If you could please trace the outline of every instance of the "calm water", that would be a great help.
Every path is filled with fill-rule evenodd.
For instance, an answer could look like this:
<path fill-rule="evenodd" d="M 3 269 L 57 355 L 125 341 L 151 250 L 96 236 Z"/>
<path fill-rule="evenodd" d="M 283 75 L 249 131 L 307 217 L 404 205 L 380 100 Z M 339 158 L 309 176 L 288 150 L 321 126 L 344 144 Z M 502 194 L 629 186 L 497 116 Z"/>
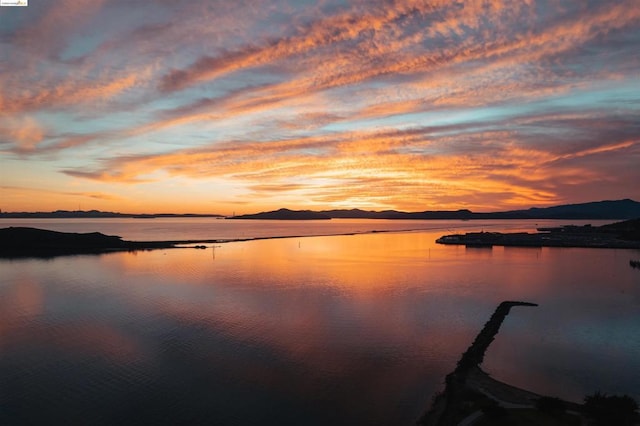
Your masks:
<path fill-rule="evenodd" d="M 640 272 L 629 267 L 629 259 L 640 259 L 640 252 L 627 250 L 494 248 L 480 249 L 436 245 L 435 238 L 457 227 L 500 229 L 499 222 L 409 222 L 407 229 L 425 228 L 416 232 L 280 239 L 219 244 L 205 250 L 181 249 L 49 259 L 0 260 L 0 424 L 258 424 L 299 425 L 354 424 L 407 425 L 415 422 L 456 362 L 500 301 L 508 299 L 540 303 L 536 308 L 514 308 L 485 358 L 484 368 L 495 377 L 536 391 L 578 401 L 590 392 L 627 393 L 640 400 Z M 207 228 L 206 221 L 118 221 L 101 221 L 91 229 L 82 228 L 93 222 L 58 221 L 52 229 L 99 231 L 135 239 L 235 238 L 223 223 Z M 384 221 L 339 221 L 338 227 L 352 227 L 352 233 L 404 224 Z M 259 232 L 276 233 L 290 222 L 245 224 L 245 238 Z M 295 222 L 294 235 L 319 233 L 314 224 Z M 149 238 L 142 228 L 149 226 L 163 231 L 162 238 Z M 508 221 L 510 229 L 528 229 L 536 224 Z"/>
<path fill-rule="evenodd" d="M 371 231 L 438 231 L 445 233 L 456 230 L 476 231 L 487 230 L 523 230 L 534 231 L 537 226 L 557 226 L 567 224 L 591 223 L 595 225 L 611 221 L 555 221 L 547 220 L 525 221 L 477 220 L 472 221 L 448 220 L 382 220 L 342 219 L 311 221 L 247 220 L 229 220 L 210 218 L 165 218 L 151 219 L 116 218 L 112 219 L 82 219 L 78 220 L 60 219 L 0 219 L 0 227 L 20 226 L 33 227 L 64 232 L 93 232 L 98 231 L 108 235 L 118 235 L 126 240 L 147 241 L 164 241 L 210 239 L 221 239 L 225 240 L 290 236 L 314 236 L 373 232 Z"/>

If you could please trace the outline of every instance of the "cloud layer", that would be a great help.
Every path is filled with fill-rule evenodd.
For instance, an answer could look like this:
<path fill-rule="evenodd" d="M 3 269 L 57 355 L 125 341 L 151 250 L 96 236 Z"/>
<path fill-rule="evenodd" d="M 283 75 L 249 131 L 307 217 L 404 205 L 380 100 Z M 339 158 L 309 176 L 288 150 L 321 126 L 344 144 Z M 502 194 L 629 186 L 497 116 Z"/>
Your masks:
<path fill-rule="evenodd" d="M 465 1 L 325 1 L 309 7 L 293 1 L 231 2 L 136 2 L 83 0 L 0 10 L 0 43 L 5 57 L 0 75 L 0 160 L 8 166 L 2 176 L 4 193 L 19 201 L 18 188 L 36 190 L 71 185 L 77 188 L 65 194 L 104 194 L 100 199 L 137 209 L 141 191 L 153 205 L 173 209 L 171 196 L 208 194 L 206 203 L 188 203 L 197 210 L 224 210 L 241 203 L 250 207 L 356 207 L 419 210 L 462 207 L 484 210 L 617 198 L 640 198 L 640 58 L 640 10 L 634 1 L 547 2 Z M 21 210 L 18 202 L 4 209 Z M 46 187 L 35 182 L 48 179 Z"/>

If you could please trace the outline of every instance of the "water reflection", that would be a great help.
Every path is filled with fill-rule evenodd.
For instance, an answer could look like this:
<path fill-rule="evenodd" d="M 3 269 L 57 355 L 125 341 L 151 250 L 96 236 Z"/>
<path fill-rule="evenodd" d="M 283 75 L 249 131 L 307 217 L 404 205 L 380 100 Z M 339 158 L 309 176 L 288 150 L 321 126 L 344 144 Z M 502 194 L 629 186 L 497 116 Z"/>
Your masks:
<path fill-rule="evenodd" d="M 485 366 L 495 377 L 573 400 L 596 390 L 634 394 L 640 386 L 640 378 L 632 373 L 640 370 L 640 348 L 634 334 L 640 324 L 637 314 L 640 298 L 636 271 L 628 267 L 627 251 L 575 249 L 513 249 L 472 250 L 433 243 L 438 234 L 407 233 L 256 241 L 226 244 L 205 250 L 186 249 L 40 260 L 3 261 L 0 288 L 0 375 L 3 424 L 36 423 L 53 418 L 73 424 L 81 415 L 84 423 L 101 424 L 148 422 L 159 424 L 194 423 L 225 424 L 412 424 L 500 300 L 510 299 L 538 302 L 540 307 L 511 314 L 485 359 Z M 608 369 L 614 361 L 625 372 Z"/>

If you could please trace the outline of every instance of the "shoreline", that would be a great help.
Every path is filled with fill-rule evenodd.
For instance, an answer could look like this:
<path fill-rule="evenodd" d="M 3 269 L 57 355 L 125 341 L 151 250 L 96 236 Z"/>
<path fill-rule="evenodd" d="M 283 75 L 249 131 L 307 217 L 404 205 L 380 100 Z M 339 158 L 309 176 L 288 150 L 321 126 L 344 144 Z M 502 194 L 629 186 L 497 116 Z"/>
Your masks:
<path fill-rule="evenodd" d="M 139 241 L 124 240 L 118 236 L 106 235 L 99 232 L 79 233 L 54 231 L 29 227 L 9 227 L 0 229 L 0 258 L 46 258 L 69 255 L 97 254 L 131 251 L 142 251 L 178 248 L 189 248 L 204 249 L 208 247 L 202 244 L 223 244 L 227 243 L 299 238 L 349 236 L 388 233 L 435 232 L 450 227 L 369 230 L 352 232 L 343 232 L 316 234 L 276 235 L 239 238 L 216 238 Z M 578 227 L 570 225 L 564 228 L 577 229 L 588 229 L 585 233 L 546 232 L 534 234 L 523 232 L 508 233 L 494 232 L 476 232 L 446 235 L 437 239 L 436 243 L 447 245 L 464 245 L 468 248 L 490 248 L 494 246 L 507 246 L 536 248 L 543 247 L 583 248 L 629 249 L 640 249 L 640 241 L 619 239 L 617 235 L 598 233 L 597 230 L 611 225 L 600 227 Z"/>
<path fill-rule="evenodd" d="M 218 239 L 165 240 L 157 241 L 127 241 L 118 236 L 105 235 L 99 232 L 83 233 L 60 232 L 28 227 L 9 227 L 0 229 L 0 258 L 47 258 L 71 255 L 96 255 L 119 252 L 128 252 L 158 250 L 163 249 L 184 249 L 189 248 L 202 249 L 209 248 L 201 244 L 219 244 L 265 240 L 319 237 L 327 237 L 365 235 L 380 233 L 403 233 L 425 231 L 425 229 L 387 230 L 376 230 L 357 232 L 304 235 L 295 235 Z"/>
<path fill-rule="evenodd" d="M 494 246 L 515 247 L 537 247 L 592 248 L 625 249 L 640 249 L 640 218 L 596 227 L 590 225 L 578 226 L 572 225 L 554 228 L 538 228 L 538 233 L 516 232 L 511 233 L 493 232 L 472 232 L 464 234 L 456 234 L 444 235 L 436 240 L 437 244 L 450 245 L 462 245 L 473 248 L 490 248 Z"/>

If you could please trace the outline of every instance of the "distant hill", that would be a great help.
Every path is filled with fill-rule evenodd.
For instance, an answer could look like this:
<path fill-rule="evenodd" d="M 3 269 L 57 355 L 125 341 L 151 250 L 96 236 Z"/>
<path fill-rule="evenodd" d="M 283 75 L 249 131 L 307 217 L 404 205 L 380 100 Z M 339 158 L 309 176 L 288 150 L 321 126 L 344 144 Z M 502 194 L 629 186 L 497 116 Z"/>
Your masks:
<path fill-rule="evenodd" d="M 232 219 L 261 219 L 284 220 L 299 220 L 343 218 L 390 219 L 456 219 L 460 220 L 483 219 L 561 219 L 574 220 L 593 219 L 612 220 L 640 218 L 640 203 L 629 199 L 613 200 L 555 206 L 551 207 L 497 212 L 477 213 L 466 209 L 458 210 L 440 210 L 416 212 L 406 212 L 393 210 L 377 211 L 370 211 L 354 209 L 314 211 L 306 210 L 292 210 L 284 208 L 278 210 L 237 216 Z"/>
<path fill-rule="evenodd" d="M 273 220 L 327 220 L 332 218 L 325 214 L 307 210 L 301 210 L 297 211 L 284 208 L 274 211 L 235 216 L 228 218 L 229 219 L 250 219 Z"/>
<path fill-rule="evenodd" d="M 443 211 L 406 212 L 392 210 L 378 211 L 367 211 L 356 209 L 350 210 L 329 210 L 319 212 L 332 218 L 359 218 L 382 219 L 469 219 L 473 217 L 473 213 L 469 210 Z"/>
<path fill-rule="evenodd" d="M 84 211 L 80 210 L 76 211 L 58 210 L 50 212 L 0 212 L 0 219 L 3 218 L 134 218 L 149 219 L 167 217 L 223 217 L 222 215 L 212 214 L 193 214 L 189 213 L 185 214 L 161 213 L 153 214 L 133 214 L 113 212 L 105 212 L 96 210 Z"/>
<path fill-rule="evenodd" d="M 627 219 L 640 218 L 640 203 L 629 199 L 612 201 L 602 201 L 577 204 L 562 205 L 544 208 L 531 208 L 527 210 L 519 210 L 505 213 L 513 213 L 526 215 L 536 219 Z"/>
<path fill-rule="evenodd" d="M 455 210 L 429 210 L 418 212 L 408 212 L 392 210 L 372 211 L 357 209 L 341 209 L 317 211 L 305 210 L 292 210 L 285 208 L 277 210 L 229 217 L 229 219 L 303 220 L 325 220 L 333 218 L 399 219 L 419 219 L 423 220 L 436 219 L 462 220 L 483 219 L 568 219 L 618 220 L 640 218 L 640 203 L 630 199 L 591 202 L 578 204 L 571 204 L 540 208 L 535 207 L 523 210 L 516 210 L 493 212 L 473 212 L 467 209 Z M 169 213 L 133 214 L 110 212 L 104 212 L 95 210 L 85 211 L 76 211 L 58 210 L 51 212 L 0 212 L 0 219 L 5 218 L 134 218 L 147 219 L 173 217 L 224 217 L 216 214 L 177 214 Z"/>

